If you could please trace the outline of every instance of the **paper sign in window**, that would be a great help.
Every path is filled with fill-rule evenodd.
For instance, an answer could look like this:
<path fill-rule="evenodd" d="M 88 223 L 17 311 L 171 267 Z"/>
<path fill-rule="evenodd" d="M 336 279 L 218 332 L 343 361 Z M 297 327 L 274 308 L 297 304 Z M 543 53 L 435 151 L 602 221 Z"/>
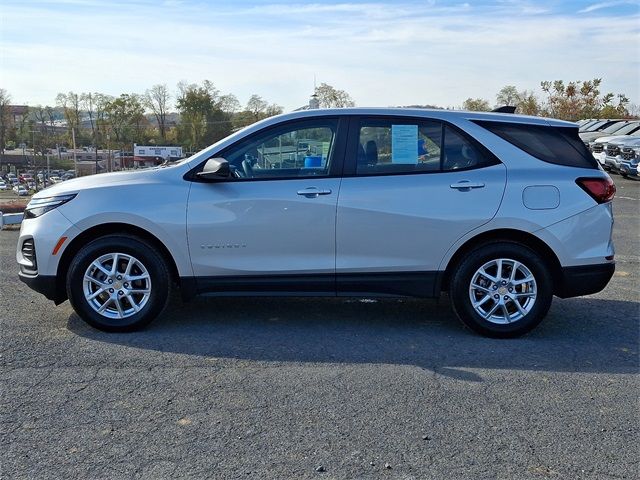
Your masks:
<path fill-rule="evenodd" d="M 418 164 L 418 125 L 392 125 L 392 163 L 397 164 Z"/>

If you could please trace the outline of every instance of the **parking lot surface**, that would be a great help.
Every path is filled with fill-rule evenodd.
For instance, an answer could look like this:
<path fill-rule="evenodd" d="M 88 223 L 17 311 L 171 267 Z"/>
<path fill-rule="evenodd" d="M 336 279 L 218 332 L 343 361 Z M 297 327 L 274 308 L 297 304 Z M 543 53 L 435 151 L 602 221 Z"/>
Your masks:
<path fill-rule="evenodd" d="M 67 302 L 57 307 L 18 281 L 14 255 L 18 231 L 0 231 L 0 478 L 100 479 L 162 478 L 308 478 L 331 479 L 372 478 L 424 479 L 639 478 L 638 362 L 640 298 L 639 182 L 613 176 L 619 189 L 614 203 L 617 271 L 608 288 L 596 295 L 565 300 L 555 299 L 547 319 L 527 337 L 514 340 L 484 339 L 464 329 L 452 315 L 446 296 L 439 301 L 297 298 L 199 298 L 185 305 L 176 298 L 162 317 L 143 332 L 109 335 L 92 329 L 79 319 Z"/>

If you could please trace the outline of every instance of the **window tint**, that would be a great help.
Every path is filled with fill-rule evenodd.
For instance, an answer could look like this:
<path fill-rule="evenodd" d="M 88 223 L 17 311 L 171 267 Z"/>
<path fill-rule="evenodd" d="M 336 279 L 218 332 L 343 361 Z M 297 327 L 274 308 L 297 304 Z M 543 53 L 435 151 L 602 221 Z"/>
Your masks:
<path fill-rule="evenodd" d="M 450 126 L 445 126 L 444 139 L 444 152 L 442 165 L 442 169 L 446 171 L 453 170 L 472 168 L 491 164 L 493 159 L 491 159 L 478 148 L 467 138 Z"/>
<path fill-rule="evenodd" d="M 456 129 L 437 121 L 427 121 L 411 123 L 389 120 L 366 120 L 361 122 L 359 133 L 359 141 L 356 173 L 360 175 L 399 173 L 419 173 L 445 171 L 482 167 L 497 163 L 495 158 Z"/>
<path fill-rule="evenodd" d="M 330 163 L 337 127 L 337 120 L 320 120 L 313 123 L 308 122 L 292 124 L 264 134 L 257 134 L 225 150 L 222 155 L 229 163 L 234 177 L 241 179 L 282 178 L 292 177 L 321 176 L 329 174 Z"/>
<path fill-rule="evenodd" d="M 586 168 L 598 168 L 597 162 L 580 139 L 577 127 L 558 127 L 524 124 L 517 124 L 504 122 L 474 121 L 478 124 L 529 154 L 544 161 L 555 164 Z"/>

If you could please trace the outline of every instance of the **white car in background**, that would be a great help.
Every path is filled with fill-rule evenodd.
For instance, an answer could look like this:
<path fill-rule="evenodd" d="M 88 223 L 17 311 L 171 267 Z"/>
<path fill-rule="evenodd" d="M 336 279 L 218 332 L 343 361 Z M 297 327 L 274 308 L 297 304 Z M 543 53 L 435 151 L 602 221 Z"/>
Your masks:
<path fill-rule="evenodd" d="M 28 196 L 28 191 L 24 185 L 20 184 L 17 185 L 13 187 L 13 191 L 16 195 L 21 196 Z"/>
<path fill-rule="evenodd" d="M 36 194 L 26 208 L 16 252 L 21 280 L 58 304 L 68 299 L 80 317 L 92 326 L 109 331 L 129 331 L 144 327 L 162 312 L 174 287 L 179 287 L 185 299 L 195 295 L 392 296 L 436 297 L 448 290 L 454 312 L 469 328 L 492 337 L 514 337 L 530 331 L 544 319 L 554 295 L 563 298 L 595 293 L 605 288 L 615 270 L 612 236 L 614 184 L 581 141 L 575 123 L 509 114 L 417 109 L 350 109 L 304 110 L 272 117 L 243 129 L 183 161 L 142 171 L 113 173 L 72 179 Z"/>
<path fill-rule="evenodd" d="M 7 184 L 3 181 L 0 180 L 0 190 L 4 191 L 8 189 L 8 188 Z"/>

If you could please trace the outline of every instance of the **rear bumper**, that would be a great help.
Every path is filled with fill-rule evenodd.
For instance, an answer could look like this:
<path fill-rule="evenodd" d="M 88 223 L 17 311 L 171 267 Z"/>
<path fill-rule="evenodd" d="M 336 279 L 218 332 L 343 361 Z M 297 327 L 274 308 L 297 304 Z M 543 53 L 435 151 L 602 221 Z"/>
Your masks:
<path fill-rule="evenodd" d="M 561 298 L 573 297 L 592 294 L 602 291 L 606 286 L 614 274 L 615 268 L 615 262 L 589 265 L 562 268 L 562 279 L 556 290 L 555 294 Z"/>

